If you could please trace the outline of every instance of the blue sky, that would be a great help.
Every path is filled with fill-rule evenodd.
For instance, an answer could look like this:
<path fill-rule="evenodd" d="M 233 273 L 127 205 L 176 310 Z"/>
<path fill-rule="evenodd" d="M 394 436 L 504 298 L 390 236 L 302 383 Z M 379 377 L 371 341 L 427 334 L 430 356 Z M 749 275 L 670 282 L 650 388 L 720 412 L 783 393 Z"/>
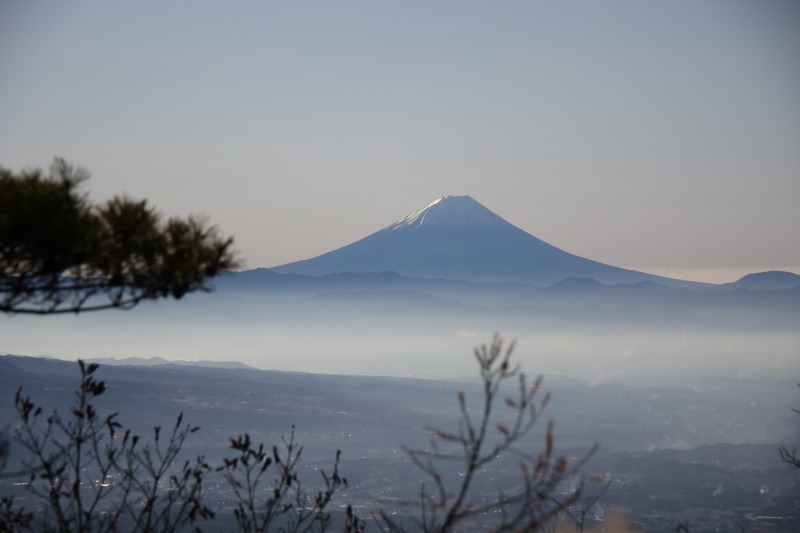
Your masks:
<path fill-rule="evenodd" d="M 88 168 L 94 174 L 88 188 L 97 200 L 122 192 L 149 199 L 167 214 L 203 213 L 234 237 L 247 267 L 270 266 L 314 256 L 367 235 L 446 194 L 468 194 L 519 227 L 567 251 L 607 263 L 697 279 L 726 281 L 752 269 L 800 267 L 800 1 L 438 2 L 32 2 L 0 1 L 0 164 L 14 169 L 46 166 L 56 154 Z"/>

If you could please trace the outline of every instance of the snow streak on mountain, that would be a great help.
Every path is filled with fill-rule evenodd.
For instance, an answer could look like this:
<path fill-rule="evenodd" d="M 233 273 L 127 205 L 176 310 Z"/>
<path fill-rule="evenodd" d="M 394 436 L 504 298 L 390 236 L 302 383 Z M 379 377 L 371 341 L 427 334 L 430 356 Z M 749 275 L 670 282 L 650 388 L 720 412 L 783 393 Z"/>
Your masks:
<path fill-rule="evenodd" d="M 456 228 L 483 227 L 482 228 L 512 226 L 469 196 L 446 196 L 436 200 L 425 207 L 388 226 L 385 230 L 394 230 L 413 227 L 417 228 L 434 226 Z"/>
<path fill-rule="evenodd" d="M 506 221 L 469 196 L 444 196 L 381 230 L 353 243 L 314 258 L 274 267 L 276 272 L 315 275 L 349 272 L 359 273 L 394 271 L 406 276 L 474 281 L 510 282 L 515 281 L 548 284 L 570 277 L 590 277 L 605 283 L 618 283 L 665 279 L 638 272 L 610 266 L 565 252 L 535 237 Z"/>

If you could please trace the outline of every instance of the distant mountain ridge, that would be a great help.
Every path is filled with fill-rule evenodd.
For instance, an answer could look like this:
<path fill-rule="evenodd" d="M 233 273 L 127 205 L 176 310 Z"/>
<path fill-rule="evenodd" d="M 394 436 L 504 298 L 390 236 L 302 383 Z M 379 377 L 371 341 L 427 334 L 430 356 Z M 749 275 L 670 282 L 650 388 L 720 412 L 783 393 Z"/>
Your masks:
<path fill-rule="evenodd" d="M 745 275 L 734 283 L 726 284 L 723 286 L 755 290 L 769 290 L 792 289 L 800 286 L 800 275 L 784 271 L 768 271 L 766 272 L 756 273 Z"/>
<path fill-rule="evenodd" d="M 358 241 L 316 257 L 273 267 L 274 272 L 319 276 L 337 273 L 371 273 L 394 271 L 404 276 L 486 282 L 520 282 L 547 285 L 572 277 L 590 277 L 602 283 L 630 283 L 653 281 L 674 286 L 687 286 L 693 283 L 657 276 L 604 264 L 566 252 L 541 240 L 508 222 L 469 196 L 444 196 L 388 226 Z"/>
<path fill-rule="evenodd" d="M 147 357 L 149 358 L 137 357 L 130 357 L 118 358 L 110 357 L 92 358 L 86 359 L 86 362 L 114 366 L 134 366 L 151 367 L 164 365 L 229 369 L 252 369 L 254 368 L 243 363 L 230 361 L 190 360 L 170 360 L 157 356 Z"/>

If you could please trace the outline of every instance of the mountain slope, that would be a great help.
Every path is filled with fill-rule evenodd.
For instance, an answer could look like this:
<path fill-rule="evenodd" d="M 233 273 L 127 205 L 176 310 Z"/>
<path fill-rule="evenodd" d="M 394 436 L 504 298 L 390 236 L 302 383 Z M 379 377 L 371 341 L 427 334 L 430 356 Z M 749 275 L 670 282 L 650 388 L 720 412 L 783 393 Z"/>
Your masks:
<path fill-rule="evenodd" d="M 590 277 L 605 283 L 630 283 L 652 280 L 677 284 L 681 282 L 615 267 L 570 254 L 547 243 L 511 224 L 468 196 L 445 196 L 379 231 L 351 244 L 316 257 L 275 267 L 275 272 L 315 275 L 345 272 L 379 272 L 391 270 L 407 276 L 475 281 L 518 281 L 541 284 L 550 284 L 569 277 Z"/>

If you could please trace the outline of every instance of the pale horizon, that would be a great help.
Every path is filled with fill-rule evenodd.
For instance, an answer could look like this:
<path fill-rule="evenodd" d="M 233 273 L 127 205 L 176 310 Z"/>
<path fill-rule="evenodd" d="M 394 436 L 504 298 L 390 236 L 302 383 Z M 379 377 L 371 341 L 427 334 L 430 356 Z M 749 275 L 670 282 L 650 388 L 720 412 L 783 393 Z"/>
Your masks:
<path fill-rule="evenodd" d="M 731 283 L 736 281 L 749 274 L 754 274 L 775 271 L 782 271 L 789 272 L 800 275 L 800 267 L 793 266 L 785 267 L 761 266 L 757 267 L 690 269 L 668 268 L 639 267 L 635 266 L 621 265 L 626 268 L 660 276 L 689 281 L 717 284 Z"/>

